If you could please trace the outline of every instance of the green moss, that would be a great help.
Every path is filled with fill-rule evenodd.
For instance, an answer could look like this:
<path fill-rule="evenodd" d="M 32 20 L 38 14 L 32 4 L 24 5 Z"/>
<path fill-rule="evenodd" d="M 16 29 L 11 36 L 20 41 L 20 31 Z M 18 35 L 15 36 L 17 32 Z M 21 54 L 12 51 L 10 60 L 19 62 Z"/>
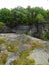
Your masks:
<path fill-rule="evenodd" d="M 48 57 L 48 61 L 49 63 L 49 59 Z"/>
<path fill-rule="evenodd" d="M 0 53 L 0 59 L 1 57 L 0 62 L 1 63 L 5 64 L 7 60 L 8 56 L 8 55 L 4 53 Z"/>
<path fill-rule="evenodd" d="M 0 45 L 4 43 L 5 44 L 9 43 L 7 41 L 7 40 L 4 39 L 0 39 Z"/>
<path fill-rule="evenodd" d="M 12 52 L 17 53 L 18 49 L 17 49 L 15 44 L 9 44 L 6 49 L 7 49 L 8 52 Z"/>
<path fill-rule="evenodd" d="M 13 62 L 12 61 L 10 65 L 35 65 L 35 60 L 30 58 L 31 59 L 27 58 L 22 60 L 20 59 L 16 61 L 15 59 Z"/>
<path fill-rule="evenodd" d="M 15 59 L 14 61 L 9 64 L 12 65 L 16 65 L 17 64 Z"/>
<path fill-rule="evenodd" d="M 31 63 L 35 63 L 35 59 L 28 57 L 27 56 L 27 60 Z"/>
<path fill-rule="evenodd" d="M 39 43 L 38 41 L 34 41 L 33 43 L 32 41 L 32 44 L 35 48 L 40 47 L 40 48 L 44 48 L 44 45 Z"/>

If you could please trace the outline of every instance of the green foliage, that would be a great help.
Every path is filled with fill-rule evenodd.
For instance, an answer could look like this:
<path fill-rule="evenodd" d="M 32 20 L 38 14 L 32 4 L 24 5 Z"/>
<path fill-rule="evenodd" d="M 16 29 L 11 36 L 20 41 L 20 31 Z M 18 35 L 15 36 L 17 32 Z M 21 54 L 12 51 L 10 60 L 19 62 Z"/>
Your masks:
<path fill-rule="evenodd" d="M 49 20 L 49 15 L 48 17 L 49 11 L 46 11 L 42 8 L 37 7 L 33 8 L 32 9 L 29 5 L 27 8 L 20 7 L 19 5 L 19 7 L 11 9 L 10 10 L 6 8 L 0 9 L 0 21 L 4 23 L 9 27 L 11 28 L 16 26 L 17 25 L 31 25 L 35 23 L 39 21 L 41 22 L 44 22 L 46 18 L 46 22 L 47 21 Z M 38 20 L 38 21 L 37 21 L 37 20 Z"/>
<path fill-rule="evenodd" d="M 36 18 L 39 24 L 40 23 L 45 22 L 44 17 L 43 18 L 42 14 L 38 14 L 36 17 Z"/>
<path fill-rule="evenodd" d="M 26 31 L 25 34 L 28 35 L 29 35 L 29 31 Z"/>
<path fill-rule="evenodd" d="M 49 26 L 43 35 L 43 39 L 45 40 L 49 40 Z"/>

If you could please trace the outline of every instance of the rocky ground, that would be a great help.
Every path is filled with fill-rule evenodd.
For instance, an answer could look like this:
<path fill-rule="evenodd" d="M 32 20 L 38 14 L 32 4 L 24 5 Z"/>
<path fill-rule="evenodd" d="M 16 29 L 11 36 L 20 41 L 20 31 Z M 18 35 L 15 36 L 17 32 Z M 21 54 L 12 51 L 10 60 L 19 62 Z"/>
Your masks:
<path fill-rule="evenodd" d="M 0 39 L 6 39 L 10 42 L 20 42 L 18 43 L 23 42 L 27 40 L 28 42 L 26 43 L 31 42 L 38 41 L 39 43 L 44 45 L 46 47 L 44 49 L 38 48 L 32 51 L 31 50 L 30 57 L 35 59 L 36 63 L 36 64 L 40 64 L 49 65 L 48 61 L 49 55 L 49 42 L 38 39 L 27 35 L 22 34 L 24 35 L 12 34 L 0 34 Z M 7 52 L 7 50 L 5 50 L 1 51 L 4 52 L 9 55 L 9 56 L 5 65 L 10 65 L 10 64 L 13 60 L 17 60 L 19 57 L 19 53 L 17 56 L 15 53 L 11 52 Z M 25 45 L 22 45 L 18 46 L 19 50 L 19 52 L 20 52 L 25 49 L 29 48 L 29 45 L 23 44 Z M 4 45 L 3 44 L 3 49 L 4 49 Z"/>

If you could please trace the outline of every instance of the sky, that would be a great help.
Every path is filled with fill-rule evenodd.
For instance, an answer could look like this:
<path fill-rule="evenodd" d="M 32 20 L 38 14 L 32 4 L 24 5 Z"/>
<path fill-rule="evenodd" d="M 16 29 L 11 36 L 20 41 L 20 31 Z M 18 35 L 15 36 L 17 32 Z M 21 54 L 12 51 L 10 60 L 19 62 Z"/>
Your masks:
<path fill-rule="evenodd" d="M 8 8 L 9 9 L 14 8 L 18 6 L 21 6 L 25 8 L 28 6 L 35 7 L 42 7 L 47 10 L 48 8 L 49 10 L 49 0 L 0 0 L 0 9 L 3 8 Z"/>

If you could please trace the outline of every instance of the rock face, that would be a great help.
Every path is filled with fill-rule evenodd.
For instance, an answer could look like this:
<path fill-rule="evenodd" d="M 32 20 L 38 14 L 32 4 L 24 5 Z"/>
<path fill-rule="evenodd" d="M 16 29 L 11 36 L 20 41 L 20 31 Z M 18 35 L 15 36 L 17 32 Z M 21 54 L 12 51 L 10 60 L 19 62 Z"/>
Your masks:
<path fill-rule="evenodd" d="M 9 56 L 6 63 L 4 64 L 6 65 L 10 65 L 11 62 L 15 60 L 18 60 L 19 58 L 19 56 L 14 53 L 10 53 L 10 51 L 8 54 Z"/>
<path fill-rule="evenodd" d="M 49 42 L 38 39 L 27 35 L 22 34 L 24 35 L 11 34 L 0 34 L 0 39 L 5 39 L 11 43 L 12 42 L 17 42 L 21 45 L 17 46 L 19 53 L 23 51 L 24 50 L 28 49 L 30 46 L 28 44 L 24 44 L 25 43 L 30 43 L 36 41 L 40 42 L 39 43 L 44 45 L 46 47 L 44 49 L 38 48 L 32 51 L 31 50 L 30 57 L 35 59 L 36 63 L 36 64 L 40 64 L 49 65 L 48 61 L 47 60 L 49 57 Z M 10 65 L 11 62 L 15 60 L 19 59 L 19 54 L 17 54 L 13 52 L 8 52 L 6 49 L 5 45 L 2 44 L 1 50 L 3 50 L 1 51 L 7 54 L 8 54 L 8 58 L 6 63 L 4 64 L 6 65 Z M 20 43 L 24 43 L 22 44 Z"/>
<path fill-rule="evenodd" d="M 40 48 L 34 50 L 30 53 L 30 57 L 35 59 L 37 65 L 38 64 L 49 65 L 48 61 L 49 55 L 49 53 L 48 53 L 42 49 L 38 49 Z"/>

